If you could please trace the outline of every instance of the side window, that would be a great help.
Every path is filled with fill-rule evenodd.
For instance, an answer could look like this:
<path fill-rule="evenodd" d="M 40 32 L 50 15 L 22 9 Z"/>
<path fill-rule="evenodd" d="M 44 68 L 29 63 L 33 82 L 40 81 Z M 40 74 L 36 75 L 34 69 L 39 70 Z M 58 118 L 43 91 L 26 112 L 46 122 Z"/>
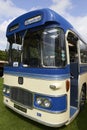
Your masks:
<path fill-rule="evenodd" d="M 87 46 L 84 42 L 80 41 L 80 53 L 81 63 L 87 63 Z"/>
<path fill-rule="evenodd" d="M 77 35 L 76 37 L 73 33 L 69 32 L 67 37 L 69 50 L 70 62 L 78 62 L 78 49 L 77 42 L 78 44 L 77 40 L 78 41 Z"/>

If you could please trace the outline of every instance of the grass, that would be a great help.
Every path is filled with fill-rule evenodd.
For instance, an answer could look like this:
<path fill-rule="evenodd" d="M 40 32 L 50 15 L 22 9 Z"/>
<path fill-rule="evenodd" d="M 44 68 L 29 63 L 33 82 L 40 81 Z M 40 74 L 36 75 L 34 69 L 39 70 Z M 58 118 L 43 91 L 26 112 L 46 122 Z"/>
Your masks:
<path fill-rule="evenodd" d="M 0 78 L 0 130 L 86 130 L 87 128 L 87 103 L 84 110 L 80 112 L 76 119 L 70 124 L 68 126 L 64 126 L 60 128 L 52 128 L 44 126 L 38 123 L 28 119 L 16 113 L 8 108 L 3 104 L 3 100 L 2 87 L 3 80 L 4 79 Z"/>

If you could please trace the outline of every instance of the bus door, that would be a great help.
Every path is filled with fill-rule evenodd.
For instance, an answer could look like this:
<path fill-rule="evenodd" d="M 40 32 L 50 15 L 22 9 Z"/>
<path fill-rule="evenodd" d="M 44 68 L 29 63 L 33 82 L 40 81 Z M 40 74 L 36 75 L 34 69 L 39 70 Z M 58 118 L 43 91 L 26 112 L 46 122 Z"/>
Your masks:
<path fill-rule="evenodd" d="M 69 32 L 68 35 L 67 39 L 68 41 L 69 52 L 70 62 L 70 83 L 71 81 L 70 85 L 71 83 L 70 96 L 70 106 L 74 107 L 78 107 L 78 81 L 79 69 L 78 64 L 79 60 L 78 55 L 78 39 L 73 33 Z"/>

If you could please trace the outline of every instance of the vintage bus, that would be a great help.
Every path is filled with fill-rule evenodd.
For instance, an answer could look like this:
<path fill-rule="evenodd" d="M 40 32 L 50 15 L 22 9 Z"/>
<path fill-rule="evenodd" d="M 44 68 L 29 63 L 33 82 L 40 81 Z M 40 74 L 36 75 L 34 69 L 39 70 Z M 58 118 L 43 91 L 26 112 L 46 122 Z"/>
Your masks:
<path fill-rule="evenodd" d="M 4 100 L 4 104 L 18 113 L 28 118 L 45 125 L 53 127 L 58 127 L 69 124 L 77 115 L 82 107 L 86 104 L 86 97 L 87 75 L 87 48 L 86 43 L 80 36 L 70 23 L 61 16 L 52 10 L 48 9 L 41 9 L 39 10 L 32 11 L 18 17 L 14 20 L 8 25 L 6 34 L 7 40 L 7 51 L 8 65 L 5 66 L 4 71 L 4 85 L 3 90 Z"/>

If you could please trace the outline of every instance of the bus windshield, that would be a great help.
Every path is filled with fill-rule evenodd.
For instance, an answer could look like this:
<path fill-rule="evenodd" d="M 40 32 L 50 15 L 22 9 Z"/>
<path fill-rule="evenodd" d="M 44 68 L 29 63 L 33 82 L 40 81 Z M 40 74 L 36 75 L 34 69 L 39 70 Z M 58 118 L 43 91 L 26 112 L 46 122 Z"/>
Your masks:
<path fill-rule="evenodd" d="M 61 67 L 65 66 L 66 62 L 66 53 L 65 44 L 64 33 L 62 29 L 57 27 L 50 27 L 48 28 L 47 28 L 39 30 L 27 30 L 26 34 L 25 35 L 23 44 L 22 48 L 22 52 L 19 56 L 18 54 L 18 50 L 20 52 L 21 45 L 20 44 L 15 46 L 14 46 L 14 41 L 13 44 L 11 40 L 9 41 L 11 41 L 10 46 L 12 46 L 12 47 L 8 47 L 11 49 L 10 53 L 11 51 L 10 57 L 11 57 L 10 59 L 15 62 L 16 58 L 19 59 L 16 61 L 20 61 L 18 60 L 21 59 L 23 60 L 21 61 L 23 65 L 23 66 L 30 67 L 36 67 L 34 68 L 41 67 L 48 67 L 46 68 L 51 67 L 49 68 Z M 13 50 L 14 52 L 13 45 L 14 47 L 15 47 L 16 53 L 15 52 L 13 56 Z M 23 57 L 21 58 L 18 57 L 18 56 Z M 14 58 L 15 56 L 15 60 Z"/>

